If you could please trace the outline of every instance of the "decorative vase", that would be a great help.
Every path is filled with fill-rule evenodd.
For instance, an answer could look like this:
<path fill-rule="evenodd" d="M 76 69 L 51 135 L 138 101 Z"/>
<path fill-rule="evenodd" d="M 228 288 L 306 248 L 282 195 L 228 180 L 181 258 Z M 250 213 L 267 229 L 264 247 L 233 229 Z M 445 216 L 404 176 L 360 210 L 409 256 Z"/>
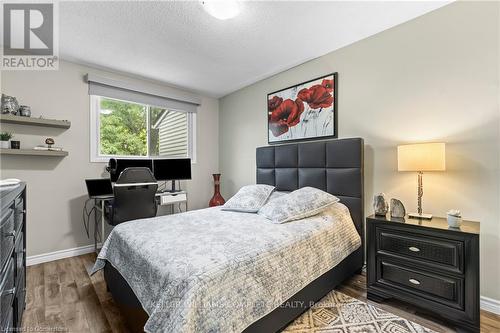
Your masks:
<path fill-rule="evenodd" d="M 17 115 L 19 108 L 19 104 L 16 98 L 8 95 L 2 94 L 1 101 L 1 110 L 2 114 L 6 114 L 11 113 L 9 114 Z"/>
<path fill-rule="evenodd" d="M 220 191 L 220 178 L 221 174 L 213 174 L 214 184 L 214 194 L 213 196 L 209 202 L 209 207 L 219 206 L 224 204 L 225 203 L 225 199 L 221 196 Z"/>
<path fill-rule="evenodd" d="M 22 105 L 19 108 L 19 112 L 20 116 L 27 117 L 31 117 L 31 110 L 30 106 Z"/>

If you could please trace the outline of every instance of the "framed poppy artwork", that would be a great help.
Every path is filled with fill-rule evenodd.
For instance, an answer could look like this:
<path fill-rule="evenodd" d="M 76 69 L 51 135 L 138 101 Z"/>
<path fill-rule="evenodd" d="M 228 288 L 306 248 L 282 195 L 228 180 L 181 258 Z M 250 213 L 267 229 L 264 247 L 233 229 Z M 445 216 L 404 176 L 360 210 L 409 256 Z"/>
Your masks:
<path fill-rule="evenodd" d="M 277 91 L 267 95 L 268 129 L 268 144 L 287 142 L 291 141 L 333 138 L 337 138 L 337 73 L 333 73 Z"/>

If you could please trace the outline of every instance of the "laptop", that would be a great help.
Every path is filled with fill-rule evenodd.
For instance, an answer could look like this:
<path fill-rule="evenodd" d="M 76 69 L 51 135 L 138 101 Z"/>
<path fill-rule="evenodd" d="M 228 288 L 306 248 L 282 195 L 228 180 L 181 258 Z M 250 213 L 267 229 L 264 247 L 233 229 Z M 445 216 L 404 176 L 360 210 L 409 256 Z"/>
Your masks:
<path fill-rule="evenodd" d="M 102 179 L 87 179 L 85 180 L 89 197 L 92 199 L 101 199 L 108 198 L 113 196 L 113 190 L 111 180 L 108 178 L 104 178 Z"/>

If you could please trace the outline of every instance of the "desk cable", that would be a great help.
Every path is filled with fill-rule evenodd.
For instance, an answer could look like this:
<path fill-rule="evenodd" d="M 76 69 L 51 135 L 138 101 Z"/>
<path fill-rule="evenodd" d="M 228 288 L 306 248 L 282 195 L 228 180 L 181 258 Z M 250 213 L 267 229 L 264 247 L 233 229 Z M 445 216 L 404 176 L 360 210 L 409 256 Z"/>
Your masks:
<path fill-rule="evenodd" d="M 167 181 L 165 181 L 161 183 L 159 181 L 158 190 L 156 191 L 160 192 L 163 192 L 167 187 Z"/>
<path fill-rule="evenodd" d="M 97 209 L 95 205 L 94 204 L 90 210 L 88 210 L 88 203 L 95 199 L 90 198 L 85 201 L 83 209 L 83 221 L 85 230 L 88 238 L 90 238 L 90 218 L 92 214 L 92 213 L 97 214 Z M 99 236 L 99 239 L 102 240 L 102 238 L 98 229 L 97 226 L 101 221 L 100 222 L 101 218 L 99 215 L 99 220 L 95 222 L 97 222 L 95 227 L 94 228 L 94 237 Z"/>

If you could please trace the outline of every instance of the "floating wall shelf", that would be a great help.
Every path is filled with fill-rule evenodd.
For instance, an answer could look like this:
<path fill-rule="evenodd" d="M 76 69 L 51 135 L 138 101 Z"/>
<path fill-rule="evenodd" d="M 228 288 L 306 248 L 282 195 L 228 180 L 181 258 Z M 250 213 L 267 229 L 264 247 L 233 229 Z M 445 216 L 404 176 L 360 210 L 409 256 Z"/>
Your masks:
<path fill-rule="evenodd" d="M 67 155 L 70 154 L 66 151 L 49 151 L 45 150 L 23 149 L 0 149 L 0 155 L 15 155 L 36 156 L 61 157 L 69 156 Z"/>
<path fill-rule="evenodd" d="M 48 119 L 44 118 L 26 117 L 19 116 L 8 114 L 0 114 L 0 123 L 5 123 L 22 125 L 26 125 L 44 127 L 62 128 L 67 129 L 71 126 L 71 121 Z"/>

